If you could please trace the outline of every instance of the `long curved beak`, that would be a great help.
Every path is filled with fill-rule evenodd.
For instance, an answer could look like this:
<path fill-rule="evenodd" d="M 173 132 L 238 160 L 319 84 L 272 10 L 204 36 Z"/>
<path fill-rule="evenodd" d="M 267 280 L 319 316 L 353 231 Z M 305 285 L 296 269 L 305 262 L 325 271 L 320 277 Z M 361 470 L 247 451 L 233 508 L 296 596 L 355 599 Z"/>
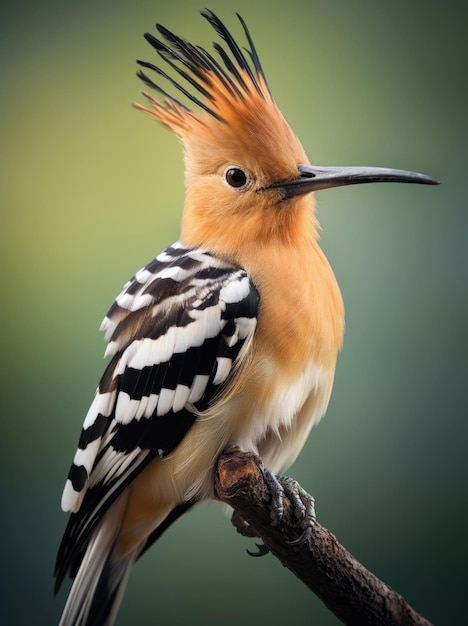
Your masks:
<path fill-rule="evenodd" d="M 304 165 L 297 165 L 300 176 L 296 179 L 273 184 L 268 188 L 280 188 L 284 195 L 283 199 L 287 199 L 297 195 L 319 190 L 341 186 L 364 183 L 385 182 L 416 183 L 434 185 L 440 184 L 438 180 L 429 176 L 419 173 L 403 170 L 375 167 L 328 167 Z"/>

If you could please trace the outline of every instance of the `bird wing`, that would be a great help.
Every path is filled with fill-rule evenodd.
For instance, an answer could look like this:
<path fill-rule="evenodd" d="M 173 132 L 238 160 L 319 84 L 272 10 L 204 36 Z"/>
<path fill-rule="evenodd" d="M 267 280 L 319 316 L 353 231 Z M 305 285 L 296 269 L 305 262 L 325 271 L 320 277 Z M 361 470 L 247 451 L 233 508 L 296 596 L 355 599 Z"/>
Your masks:
<path fill-rule="evenodd" d="M 93 402 L 85 419 L 78 446 L 62 497 L 62 509 L 72 512 L 58 555 L 58 586 L 69 568 L 72 574 L 78 566 L 92 530 L 121 492 L 155 456 L 164 457 L 178 445 L 200 413 L 215 403 L 234 376 L 237 367 L 248 353 L 256 326 L 259 298 L 257 290 L 246 272 L 220 260 L 204 250 L 186 248 L 177 242 L 164 251 L 131 279 L 113 304 L 102 325 L 109 343 L 106 353 L 112 358 L 101 380 Z"/>

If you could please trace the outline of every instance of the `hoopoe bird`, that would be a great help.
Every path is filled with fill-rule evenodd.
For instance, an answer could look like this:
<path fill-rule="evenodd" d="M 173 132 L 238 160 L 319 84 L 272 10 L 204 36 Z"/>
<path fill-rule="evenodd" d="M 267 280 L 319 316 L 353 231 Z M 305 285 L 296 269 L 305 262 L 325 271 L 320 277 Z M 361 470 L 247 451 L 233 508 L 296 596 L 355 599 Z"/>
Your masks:
<path fill-rule="evenodd" d="M 60 622 L 62 626 L 104 626 L 113 624 L 132 566 L 172 523 L 195 504 L 213 496 L 213 471 L 218 455 L 231 444 L 259 454 L 267 468 L 276 475 L 289 467 L 299 454 L 313 425 L 325 414 L 331 393 L 336 361 L 344 333 L 344 304 L 334 275 L 320 247 L 313 191 L 344 185 L 373 182 L 438 183 L 435 179 L 418 173 L 374 167 L 319 167 L 311 165 L 301 144 L 273 100 L 254 44 L 243 18 L 239 17 L 249 48 L 244 52 L 218 17 L 208 10 L 202 12 L 223 42 L 214 44 L 215 55 L 157 25 L 161 39 L 147 33 L 145 38 L 173 72 L 169 74 L 150 62 L 137 62 L 179 91 L 191 105 L 185 105 L 139 70 L 139 77 L 160 95 L 159 100 L 142 91 L 149 105 L 134 105 L 174 132 L 184 148 L 186 192 L 180 238 L 134 275 L 112 305 L 102 325 L 108 345 L 105 356 L 111 357 L 86 417 L 63 495 L 62 508 L 71 513 L 56 561 L 56 590 L 68 573 L 74 581 Z"/>

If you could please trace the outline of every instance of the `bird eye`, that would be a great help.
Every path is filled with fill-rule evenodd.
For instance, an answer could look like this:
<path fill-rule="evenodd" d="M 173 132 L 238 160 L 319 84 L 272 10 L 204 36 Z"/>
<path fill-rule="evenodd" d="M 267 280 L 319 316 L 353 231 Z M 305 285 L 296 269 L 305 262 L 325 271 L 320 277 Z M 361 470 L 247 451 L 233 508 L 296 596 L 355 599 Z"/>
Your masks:
<path fill-rule="evenodd" d="M 241 169 L 237 167 L 229 167 L 224 174 L 224 178 L 226 182 L 229 186 L 234 188 L 239 189 L 245 186 L 247 182 L 247 176 L 245 172 Z"/>

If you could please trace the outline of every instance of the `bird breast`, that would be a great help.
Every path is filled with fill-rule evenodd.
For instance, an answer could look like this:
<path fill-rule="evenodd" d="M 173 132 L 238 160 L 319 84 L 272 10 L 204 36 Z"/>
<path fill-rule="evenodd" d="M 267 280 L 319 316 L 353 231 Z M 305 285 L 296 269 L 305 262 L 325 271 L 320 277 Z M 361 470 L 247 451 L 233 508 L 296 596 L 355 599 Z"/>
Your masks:
<path fill-rule="evenodd" d="M 260 308 L 249 360 L 240 369 L 235 387 L 225 402 L 216 407 L 220 412 L 217 422 L 225 429 L 224 440 L 243 449 L 259 452 L 267 466 L 276 472 L 286 469 L 297 457 L 313 425 L 317 423 L 325 413 L 331 395 L 337 356 L 342 343 L 344 328 L 344 311 L 342 298 L 336 280 L 328 262 L 315 241 L 309 242 L 305 247 L 264 249 L 256 259 L 243 259 L 243 266 L 252 277 L 260 293 Z M 258 258 L 262 258 L 262 263 L 254 263 Z"/>

